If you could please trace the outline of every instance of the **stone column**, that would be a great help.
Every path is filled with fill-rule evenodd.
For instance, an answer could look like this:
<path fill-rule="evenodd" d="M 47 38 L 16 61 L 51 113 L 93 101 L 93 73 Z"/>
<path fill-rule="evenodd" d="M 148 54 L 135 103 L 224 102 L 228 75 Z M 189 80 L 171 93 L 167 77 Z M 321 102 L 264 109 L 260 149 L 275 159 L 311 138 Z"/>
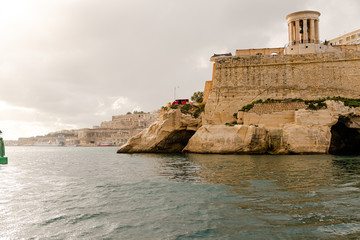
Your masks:
<path fill-rule="evenodd" d="M 292 39 L 292 28 L 291 23 L 288 23 L 288 33 L 289 37 L 288 35 L 289 39 L 289 44 L 291 44 L 293 40 Z"/>
<path fill-rule="evenodd" d="M 297 43 L 298 44 L 300 40 L 300 29 L 299 20 L 296 20 L 295 23 L 295 40 Z"/>
<path fill-rule="evenodd" d="M 308 41 L 308 32 L 307 23 L 307 19 L 304 19 L 303 22 L 303 35 L 304 43 L 307 43 Z"/>
<path fill-rule="evenodd" d="M 291 22 L 291 32 L 292 40 L 291 44 L 293 45 L 295 40 L 295 22 Z"/>
<path fill-rule="evenodd" d="M 319 41 L 319 20 L 316 20 L 315 23 L 315 41 Z"/>
<path fill-rule="evenodd" d="M 314 25 L 315 20 L 314 19 L 310 19 L 310 40 L 311 42 L 315 40 L 315 23 Z"/>

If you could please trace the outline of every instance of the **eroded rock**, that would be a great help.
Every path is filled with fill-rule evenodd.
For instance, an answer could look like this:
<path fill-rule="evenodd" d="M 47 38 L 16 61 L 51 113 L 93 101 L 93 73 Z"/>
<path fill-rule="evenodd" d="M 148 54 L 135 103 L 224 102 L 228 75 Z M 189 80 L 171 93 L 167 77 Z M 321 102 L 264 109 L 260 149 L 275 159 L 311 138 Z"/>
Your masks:
<path fill-rule="evenodd" d="M 188 144 L 184 150 L 185 152 L 204 153 L 265 153 L 267 148 L 266 145 L 266 132 L 265 128 L 253 126 L 237 125 L 233 126 L 217 125 L 205 125 L 200 128 L 196 133 L 190 140 Z"/>
<path fill-rule="evenodd" d="M 201 118 L 194 118 L 189 115 L 181 113 L 180 109 L 175 109 L 164 113 L 159 117 L 158 121 L 154 122 L 151 126 L 132 138 L 124 145 L 117 150 L 117 153 L 142 153 L 146 152 L 151 153 L 163 153 L 180 152 L 186 145 L 188 141 L 200 126 L 201 122 Z"/>
<path fill-rule="evenodd" d="M 281 154 L 310 154 L 314 153 L 321 154 L 329 153 L 329 148 L 331 153 L 342 152 L 330 146 L 331 142 L 335 145 L 345 145 L 340 149 L 347 149 L 345 152 L 355 148 L 353 143 L 357 141 L 360 137 L 360 117 L 356 114 L 358 109 L 346 107 L 342 102 L 327 101 L 328 109 L 314 111 L 302 109 L 295 111 L 276 112 L 272 114 L 266 114 L 244 113 L 238 114 L 238 123 L 245 125 L 228 126 L 222 125 L 205 125 L 200 128 L 190 140 L 184 151 L 200 153 L 258 153 Z M 339 122 L 337 121 L 341 121 L 349 128 L 355 128 L 352 130 L 345 131 L 344 128 L 335 128 L 334 134 L 331 128 Z M 346 115 L 348 120 L 346 122 L 342 120 Z M 344 132 L 343 136 L 338 132 Z M 345 137 L 348 140 L 340 140 Z"/>
<path fill-rule="evenodd" d="M 213 153 L 230 154 L 228 153 L 261 154 L 265 153 L 274 154 L 316 154 L 356 152 L 360 142 L 360 124 L 359 109 L 346 107 L 342 102 L 327 101 L 328 109 L 316 110 L 308 110 L 304 109 L 263 114 L 245 113 L 238 114 L 238 121 L 236 125 L 230 124 L 208 124 L 201 126 L 201 120 L 181 113 L 180 110 L 171 110 L 163 114 L 158 121 L 142 132 L 128 141 L 128 143 L 119 149 L 118 153 L 131 153 L 142 152 L 165 153 L 176 152 Z"/>

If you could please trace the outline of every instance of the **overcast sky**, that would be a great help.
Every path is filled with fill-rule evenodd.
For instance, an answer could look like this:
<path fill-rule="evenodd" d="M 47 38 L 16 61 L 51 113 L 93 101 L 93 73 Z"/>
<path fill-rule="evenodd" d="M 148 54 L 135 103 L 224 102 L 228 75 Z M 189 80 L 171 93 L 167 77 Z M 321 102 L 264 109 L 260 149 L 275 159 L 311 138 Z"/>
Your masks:
<path fill-rule="evenodd" d="M 283 47 L 288 41 L 286 17 L 290 13 L 303 10 L 315 10 L 321 12 L 320 21 L 320 40 L 331 39 L 343 34 L 360 28 L 360 0 L 304 0 L 300 1 L 278 0 L 253 0 L 249 1 L 235 0 L 28 0 L 0 0 L 0 81 L 1 85 L 0 104 L 0 127 L 6 140 L 45 134 L 51 131 L 89 127 L 111 120 L 111 115 L 119 115 L 134 110 L 153 111 L 173 100 L 176 86 L 177 97 L 190 98 L 193 92 L 203 90 L 205 81 L 211 79 L 212 66 L 208 59 L 215 53 L 235 52 L 236 49 L 275 47 Z"/>

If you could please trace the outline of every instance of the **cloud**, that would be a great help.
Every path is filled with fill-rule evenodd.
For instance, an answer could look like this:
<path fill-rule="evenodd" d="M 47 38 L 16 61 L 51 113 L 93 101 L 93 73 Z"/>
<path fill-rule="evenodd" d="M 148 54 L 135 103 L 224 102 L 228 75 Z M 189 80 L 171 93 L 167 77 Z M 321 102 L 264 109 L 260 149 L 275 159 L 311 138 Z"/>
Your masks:
<path fill-rule="evenodd" d="M 112 105 L 112 109 L 115 110 L 119 110 L 123 108 L 124 106 L 129 105 L 129 99 L 125 97 L 120 97 L 114 101 Z"/>
<path fill-rule="evenodd" d="M 186 0 L 180 1 L 158 0 L 107 0 L 106 3 L 96 0 L 31 0 L 0 0 L 0 30 L 2 34 L 0 41 L 0 82 L 2 89 L 0 100 L 6 104 L 33 110 L 25 113 L 22 109 L 6 109 L 7 120 L 37 122 L 53 129 L 61 126 L 50 123 L 57 119 L 65 126 L 91 127 L 103 121 L 111 119 L 111 115 L 123 114 L 134 109 L 149 111 L 153 111 L 173 100 L 173 88 L 179 86 L 177 95 L 189 98 L 194 92 L 203 90 L 205 81 L 211 79 L 212 73 L 209 59 L 214 53 L 229 52 L 235 53 L 236 49 L 271 47 L 280 47 L 287 43 L 287 30 L 285 16 L 290 13 L 308 8 L 321 12 L 320 32 L 323 39 L 358 28 L 359 17 L 355 10 L 360 8 L 359 2 L 354 0 L 345 0 L 339 5 L 338 1 L 306 0 L 299 2 L 280 0 L 273 1 L 203 0 Z M 25 131 L 18 131 L 17 136 L 24 136 Z M 343 17 L 339 18 L 339 12 Z"/>

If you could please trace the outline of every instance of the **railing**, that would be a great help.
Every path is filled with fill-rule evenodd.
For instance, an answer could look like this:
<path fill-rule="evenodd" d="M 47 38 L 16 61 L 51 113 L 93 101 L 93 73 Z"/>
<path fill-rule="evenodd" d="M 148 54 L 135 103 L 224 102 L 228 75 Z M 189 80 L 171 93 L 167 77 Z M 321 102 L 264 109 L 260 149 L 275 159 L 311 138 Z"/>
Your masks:
<path fill-rule="evenodd" d="M 319 44 L 322 43 L 318 40 L 301 40 L 299 41 L 293 41 L 288 44 L 291 45 L 304 44 L 311 43 Z"/>

